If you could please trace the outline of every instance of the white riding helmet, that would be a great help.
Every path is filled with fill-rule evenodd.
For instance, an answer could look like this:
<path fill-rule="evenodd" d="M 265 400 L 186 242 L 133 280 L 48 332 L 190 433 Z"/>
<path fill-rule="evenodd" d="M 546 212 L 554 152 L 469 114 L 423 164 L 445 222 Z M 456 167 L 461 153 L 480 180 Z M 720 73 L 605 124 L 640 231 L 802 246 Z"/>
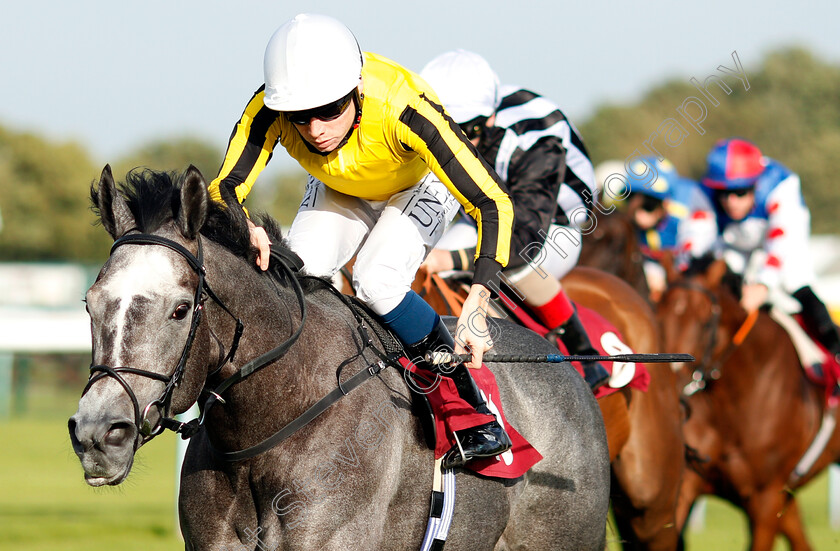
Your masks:
<path fill-rule="evenodd" d="M 433 88 L 446 109 L 455 121 L 460 124 L 470 121 L 480 116 L 489 117 L 495 112 L 499 104 L 499 78 L 484 58 L 477 54 L 463 49 L 458 49 L 440 55 L 429 62 L 422 70 L 420 74 Z"/>
<path fill-rule="evenodd" d="M 268 108 L 278 111 L 297 111 L 315 108 L 340 99 L 357 87 L 361 79 L 362 54 L 356 39 L 350 30 L 342 23 L 331 17 L 314 14 L 299 14 L 279 28 L 271 37 L 266 48 L 264 59 L 265 93 L 264 103 Z"/>

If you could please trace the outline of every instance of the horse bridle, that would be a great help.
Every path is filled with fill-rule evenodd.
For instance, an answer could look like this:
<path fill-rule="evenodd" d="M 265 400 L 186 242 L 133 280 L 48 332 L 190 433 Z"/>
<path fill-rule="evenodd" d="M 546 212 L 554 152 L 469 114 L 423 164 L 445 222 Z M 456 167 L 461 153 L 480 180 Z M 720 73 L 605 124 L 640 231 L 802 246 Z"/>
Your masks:
<path fill-rule="evenodd" d="M 90 365 L 90 377 L 82 393 L 83 397 L 97 381 L 107 377 L 113 378 L 123 387 L 133 404 L 135 425 L 138 431 L 138 437 L 135 444 L 136 448 L 162 432 L 166 428 L 172 428 L 184 424 L 166 416 L 170 413 L 172 396 L 182 379 L 198 327 L 200 323 L 205 301 L 208 296 L 236 321 L 236 327 L 229 351 L 217 367 L 216 371 L 234 358 L 244 327 L 242 321 L 231 312 L 213 291 L 205 279 L 206 271 L 203 264 L 203 252 L 201 238 L 197 238 L 197 254 L 193 255 L 188 249 L 176 242 L 160 236 L 149 234 L 127 234 L 114 241 L 109 254 L 113 254 L 118 247 L 129 244 L 136 245 L 155 245 L 167 247 L 183 257 L 198 276 L 198 282 L 195 290 L 190 329 L 177 365 L 170 376 L 154 372 L 126 366 L 114 367 L 102 364 Z M 140 404 L 132 388 L 122 374 L 137 375 L 166 383 L 158 398 L 150 402 L 141 410 Z M 153 426 L 147 416 L 153 407 L 159 411 L 159 420 Z"/>
<path fill-rule="evenodd" d="M 680 281 L 672 284 L 672 287 L 681 288 L 698 292 L 704 295 L 710 301 L 710 316 L 703 326 L 701 335 L 708 335 L 708 343 L 703 349 L 703 354 L 699 366 L 692 372 L 692 380 L 684 387 L 683 392 L 686 396 L 690 396 L 696 392 L 705 388 L 708 381 L 718 379 L 720 375 L 720 366 L 725 356 L 712 363 L 713 355 L 718 343 L 717 329 L 722 315 L 720 303 L 717 296 L 709 289 L 696 283 L 688 281 Z"/>
<path fill-rule="evenodd" d="M 86 393 L 94 383 L 106 377 L 112 377 L 122 386 L 132 401 L 138 435 L 135 444 L 135 449 L 166 429 L 176 431 L 185 439 L 195 435 L 204 423 L 208 412 L 215 402 L 226 403 L 221 395 L 232 386 L 284 355 L 298 339 L 302 333 L 307 316 L 307 311 L 304 293 L 297 275 L 304 263 L 292 251 L 271 249 L 270 270 L 282 269 L 292 285 L 301 311 L 300 324 L 293 334 L 278 346 L 247 362 L 211 390 L 205 387 L 202 391 L 209 395 L 201 410 L 201 416 L 186 423 L 166 416 L 170 409 L 172 396 L 183 375 L 203 309 L 203 304 L 208 296 L 236 321 L 236 328 L 230 350 L 211 373 L 218 373 L 224 365 L 232 360 L 245 326 L 224 304 L 206 283 L 201 239 L 198 235 L 197 256 L 173 240 L 150 234 L 129 234 L 115 240 L 110 253 L 120 246 L 127 244 L 164 246 L 180 254 L 199 276 L 190 330 L 178 364 L 170 376 L 130 367 L 113 367 L 99 364 L 90 366 L 91 376 L 81 396 Z M 225 452 L 216 449 L 211 443 L 210 448 L 214 455 L 227 462 L 241 461 L 258 455 L 272 448 L 308 424 L 336 402 L 367 381 L 377 376 L 386 366 L 398 366 L 394 357 L 377 349 L 367 331 L 364 318 L 354 309 L 349 300 L 332 286 L 327 286 L 349 309 L 357 321 L 357 329 L 362 339 L 358 352 L 341 363 L 336 371 L 337 387 L 277 432 L 257 444 L 241 450 Z M 137 398 L 122 373 L 139 375 L 164 382 L 165 387 L 159 398 L 146 405 L 142 412 Z M 343 367 L 361 355 L 364 349 L 372 349 L 380 359 L 343 382 L 339 378 Z M 160 413 L 159 421 L 153 426 L 147 419 L 151 407 L 157 407 Z"/>

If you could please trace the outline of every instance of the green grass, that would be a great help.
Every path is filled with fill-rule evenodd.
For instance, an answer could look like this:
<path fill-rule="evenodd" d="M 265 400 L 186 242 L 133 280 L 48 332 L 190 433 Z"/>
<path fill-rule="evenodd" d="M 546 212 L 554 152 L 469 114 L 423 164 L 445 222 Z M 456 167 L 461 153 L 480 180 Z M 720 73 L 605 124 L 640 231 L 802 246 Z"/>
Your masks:
<path fill-rule="evenodd" d="M 105 549 L 125 551 L 151 551 L 184 549 L 177 531 L 174 507 L 175 493 L 175 440 L 172 434 L 164 434 L 139 451 L 131 475 L 121 486 L 94 489 L 85 484 L 80 464 L 71 448 L 65 423 L 76 407 L 64 400 L 44 405 L 31 415 L 0 422 L 0 551 L 25 549 L 29 551 L 83 551 Z"/>
<path fill-rule="evenodd" d="M 180 550 L 183 545 L 177 532 L 174 506 L 175 486 L 174 458 L 176 438 L 169 432 L 139 450 L 131 476 L 121 486 L 95 489 L 85 484 L 81 467 L 70 446 L 66 425 L 67 419 L 73 412 L 78 394 L 74 392 L 33 392 L 25 415 L 0 422 L 0 551 L 24 549 L 28 551 L 93 551 L 102 550 L 137 551 Z M 742 512 L 717 499 L 709 499 L 704 531 L 689 533 L 688 550 L 741 551 L 747 548 L 746 522 Z M 817 551 L 840 549 L 840 533 L 829 529 L 827 517 L 827 478 L 825 474 L 798 494 L 810 541 Z M 786 544 L 778 541 L 774 551 L 787 549 Z M 609 550 L 619 549 L 613 542 Z"/>

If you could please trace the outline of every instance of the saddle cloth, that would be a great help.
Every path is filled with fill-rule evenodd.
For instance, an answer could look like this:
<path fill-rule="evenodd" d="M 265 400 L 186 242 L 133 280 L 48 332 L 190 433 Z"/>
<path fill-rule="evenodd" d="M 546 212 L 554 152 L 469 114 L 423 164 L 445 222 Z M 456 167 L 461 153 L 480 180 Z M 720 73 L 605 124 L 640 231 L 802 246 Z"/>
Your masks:
<path fill-rule="evenodd" d="M 801 315 L 790 315 L 781 309 L 774 306 L 770 311 L 770 316 L 783 328 L 787 331 L 796 350 L 801 364 L 806 375 L 813 383 L 824 386 L 826 403 L 830 406 L 840 405 L 840 396 L 836 396 L 833 392 L 840 379 L 840 366 L 832 354 L 807 331 Z"/>
<path fill-rule="evenodd" d="M 485 364 L 479 369 L 470 370 L 489 408 L 508 433 L 513 445 L 511 449 L 496 457 L 470 461 L 464 466 L 483 476 L 514 479 L 521 476 L 542 459 L 542 455 L 514 428 L 509 424 L 503 412 L 499 392 L 494 375 Z M 456 431 L 484 424 L 492 420 L 489 416 L 478 413 L 458 395 L 454 382 L 448 377 L 443 376 L 439 377 L 427 370 L 420 369 L 404 357 L 399 360 L 405 369 L 420 376 L 426 381 L 435 381 L 426 392 L 435 417 L 437 439 L 435 447 L 435 459 L 441 458 L 456 443 L 452 435 Z M 413 386 L 427 388 L 426 383 L 417 381 Z"/>

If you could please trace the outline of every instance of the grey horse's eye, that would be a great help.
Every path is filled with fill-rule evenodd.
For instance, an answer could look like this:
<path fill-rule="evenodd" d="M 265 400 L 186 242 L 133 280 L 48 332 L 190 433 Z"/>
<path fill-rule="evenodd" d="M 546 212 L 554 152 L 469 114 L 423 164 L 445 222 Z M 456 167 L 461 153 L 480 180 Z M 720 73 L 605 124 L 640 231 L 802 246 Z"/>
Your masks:
<path fill-rule="evenodd" d="M 185 303 L 181 303 L 175 310 L 172 315 L 172 318 L 176 320 L 182 320 L 186 317 L 190 310 L 189 304 Z"/>

